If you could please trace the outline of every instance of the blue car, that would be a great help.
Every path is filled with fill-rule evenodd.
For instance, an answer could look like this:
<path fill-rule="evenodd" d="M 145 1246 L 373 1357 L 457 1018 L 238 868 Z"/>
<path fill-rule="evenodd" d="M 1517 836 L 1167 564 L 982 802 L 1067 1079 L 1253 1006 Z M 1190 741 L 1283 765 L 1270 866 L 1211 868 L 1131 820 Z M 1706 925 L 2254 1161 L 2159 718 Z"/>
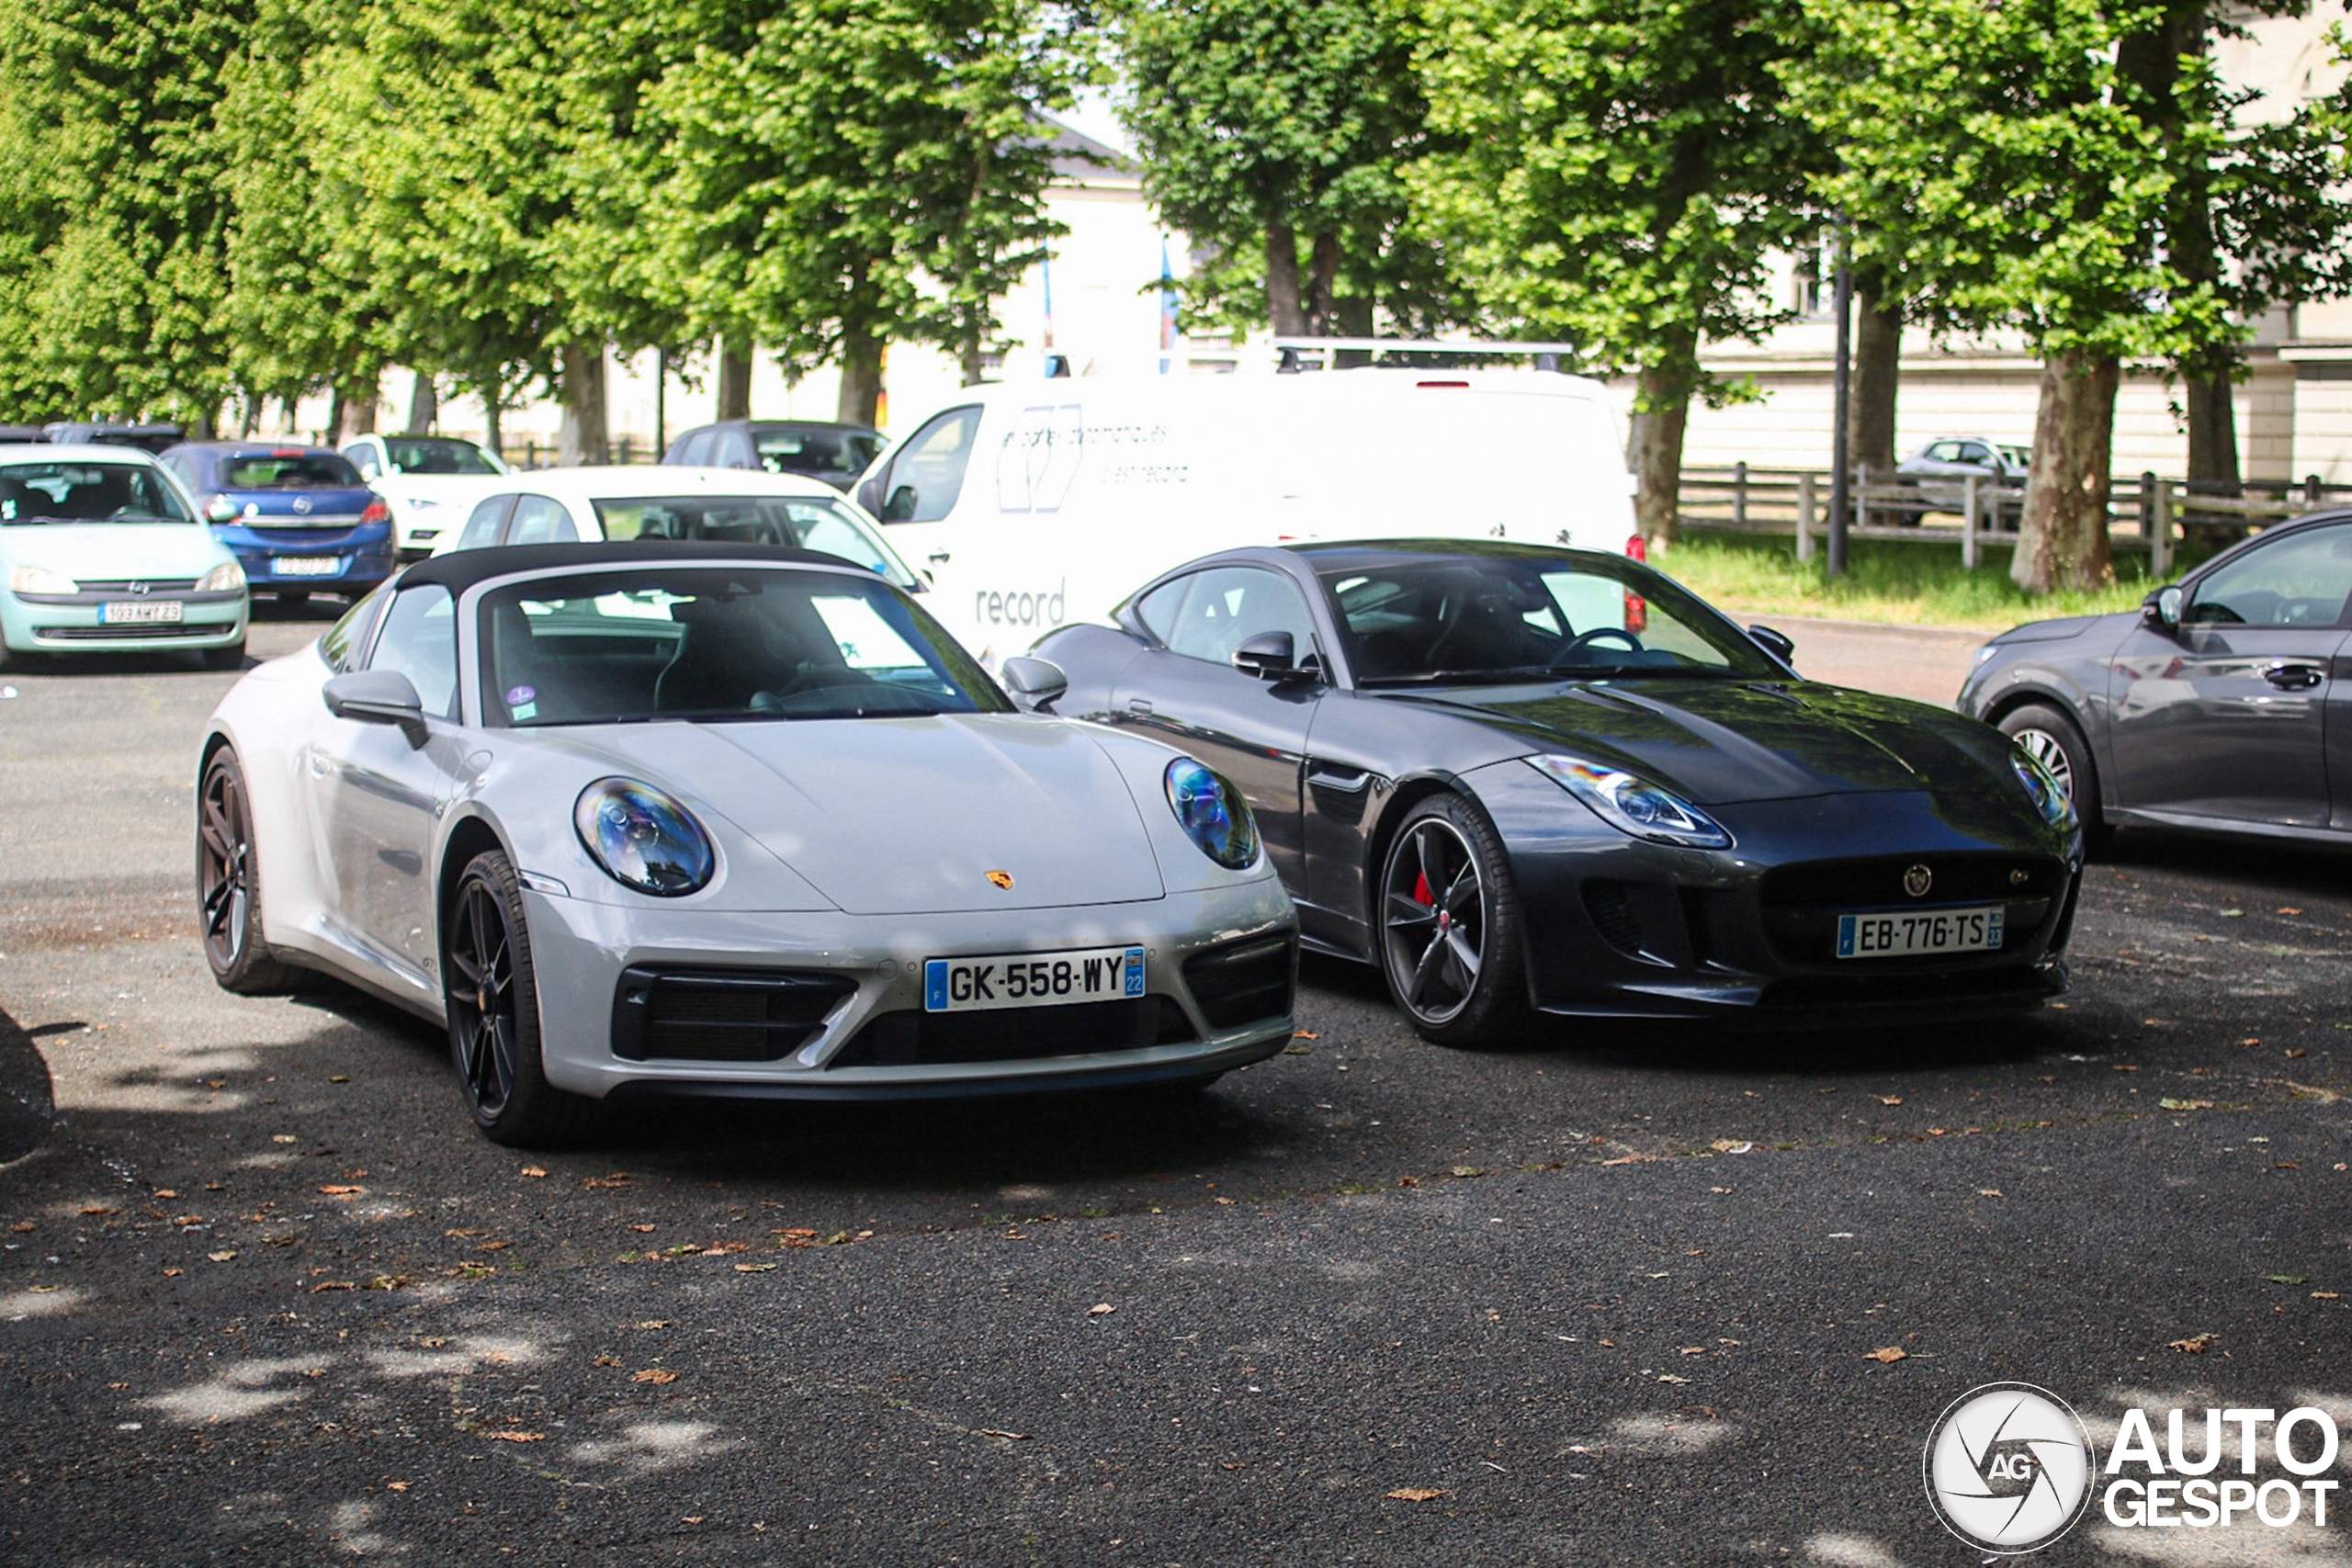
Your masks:
<path fill-rule="evenodd" d="M 385 502 L 370 490 L 349 461 L 330 448 L 217 440 L 182 444 L 165 451 L 160 459 L 190 492 L 218 539 L 236 556 L 254 593 L 299 603 L 314 591 L 360 596 L 391 575 L 395 559 L 390 514 Z"/>

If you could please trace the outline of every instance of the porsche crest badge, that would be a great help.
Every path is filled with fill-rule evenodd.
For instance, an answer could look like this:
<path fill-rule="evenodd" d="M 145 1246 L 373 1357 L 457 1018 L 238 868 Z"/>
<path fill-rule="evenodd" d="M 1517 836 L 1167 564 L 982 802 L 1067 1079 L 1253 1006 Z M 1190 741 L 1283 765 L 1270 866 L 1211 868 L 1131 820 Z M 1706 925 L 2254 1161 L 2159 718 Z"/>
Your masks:
<path fill-rule="evenodd" d="M 986 879 L 993 886 L 1001 890 L 1011 890 L 1014 884 L 1014 878 L 1009 871 L 992 869 L 986 872 Z"/>

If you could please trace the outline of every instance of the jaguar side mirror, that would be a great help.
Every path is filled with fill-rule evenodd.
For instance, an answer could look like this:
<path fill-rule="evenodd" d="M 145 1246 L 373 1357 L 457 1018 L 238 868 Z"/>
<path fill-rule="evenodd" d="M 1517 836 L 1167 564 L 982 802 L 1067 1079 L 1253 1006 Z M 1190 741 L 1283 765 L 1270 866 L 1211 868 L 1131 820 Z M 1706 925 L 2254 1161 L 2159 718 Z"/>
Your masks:
<path fill-rule="evenodd" d="M 1752 626 L 1747 628 L 1747 635 L 1753 641 L 1784 663 L 1793 667 L 1794 643 L 1787 635 L 1769 626 Z"/>
<path fill-rule="evenodd" d="M 351 671 L 330 679 L 321 690 L 327 709 L 336 716 L 359 722 L 392 725 L 401 728 L 412 746 L 423 746 L 427 733 L 420 697 L 411 681 L 398 671 Z"/>
<path fill-rule="evenodd" d="M 1049 712 L 1052 705 L 1066 694 L 1069 683 L 1065 671 L 1051 661 L 1023 656 L 1005 658 L 1000 671 L 1001 682 L 1017 706 L 1026 712 Z"/>
<path fill-rule="evenodd" d="M 1287 631 L 1273 631 L 1256 635 L 1244 640 L 1230 655 L 1231 666 L 1238 671 L 1261 680 L 1279 682 L 1300 674 L 1295 663 L 1294 637 Z"/>
<path fill-rule="evenodd" d="M 2150 628 L 2168 633 L 2177 632 L 2180 625 L 2183 606 L 2183 589 L 2177 584 L 2165 586 L 2149 594 L 2143 604 L 2143 621 Z"/>

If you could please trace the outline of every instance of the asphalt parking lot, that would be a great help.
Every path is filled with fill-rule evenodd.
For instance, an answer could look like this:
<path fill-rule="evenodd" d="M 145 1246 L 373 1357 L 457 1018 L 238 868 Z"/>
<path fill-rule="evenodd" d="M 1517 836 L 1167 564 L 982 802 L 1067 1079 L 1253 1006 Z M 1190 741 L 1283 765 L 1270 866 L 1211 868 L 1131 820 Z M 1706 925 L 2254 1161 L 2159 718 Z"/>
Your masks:
<path fill-rule="evenodd" d="M 1871 1035 L 1724 1038 L 1563 1025 L 1491 1055 L 1436 1051 L 1395 1021 L 1368 973 L 1310 963 L 1293 1050 L 1196 1096 L 662 1113 L 621 1124 L 593 1150 L 521 1156 L 470 1132 L 435 1032 L 345 989 L 254 1001 L 215 990 L 192 937 L 188 827 L 201 719 L 232 679 L 160 660 L 0 674 L 0 1561 L 71 1564 L 337 1562 L 1009 1563 L 1800 1563 L 1878 1568 L 1978 1560 L 1938 1526 L 1921 1494 L 1920 1445 L 1939 1410 L 1976 1383 L 2024 1379 L 2071 1400 L 2104 1447 L 2126 1405 L 2319 1406 L 2352 1422 L 2350 888 L 2342 857 L 2127 835 L 2089 870 L 2069 999 L 2021 1022 Z M 2120 1530 L 2094 1517 L 2037 1560 L 2052 1563 L 2347 1563 L 2352 1528 Z M 1950 699 L 1967 642 L 1826 626 L 1793 628 L 1808 671 Z M 321 629 L 319 619 L 257 626 L 255 653 L 290 650 Z"/>

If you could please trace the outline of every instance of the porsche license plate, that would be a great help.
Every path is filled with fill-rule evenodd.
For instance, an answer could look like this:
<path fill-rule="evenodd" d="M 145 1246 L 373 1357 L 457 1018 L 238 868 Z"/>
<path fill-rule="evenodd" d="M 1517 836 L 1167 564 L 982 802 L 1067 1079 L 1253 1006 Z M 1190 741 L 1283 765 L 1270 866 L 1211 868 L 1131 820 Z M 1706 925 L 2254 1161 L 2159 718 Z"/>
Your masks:
<path fill-rule="evenodd" d="M 1145 996 L 1146 964 L 1144 948 L 1133 946 L 1071 950 L 1044 953 L 929 959 L 924 965 L 924 1007 L 930 1012 L 967 1011 L 1136 998 Z"/>
<path fill-rule="evenodd" d="M 284 577 L 321 577 L 335 575 L 341 570 L 343 563 L 339 558 L 278 558 L 272 563 L 274 575 Z"/>
<path fill-rule="evenodd" d="M 176 601 L 103 602 L 100 606 L 100 622 L 105 625 L 176 623 L 183 620 L 184 605 Z"/>
<path fill-rule="evenodd" d="M 1846 913 L 1838 918 L 1837 956 L 1841 959 L 1884 957 L 1996 950 L 2003 944 L 2005 908 L 1997 906 L 1915 912 Z"/>

